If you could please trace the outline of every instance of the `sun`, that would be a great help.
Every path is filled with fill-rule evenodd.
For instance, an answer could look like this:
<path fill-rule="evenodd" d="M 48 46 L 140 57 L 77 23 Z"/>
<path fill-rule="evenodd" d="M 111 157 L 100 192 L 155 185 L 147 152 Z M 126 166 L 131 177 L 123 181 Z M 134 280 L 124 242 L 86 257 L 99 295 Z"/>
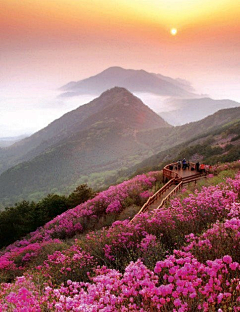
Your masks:
<path fill-rule="evenodd" d="M 172 28 L 170 31 L 170 32 L 174 37 L 177 33 L 178 32 L 176 28 Z"/>

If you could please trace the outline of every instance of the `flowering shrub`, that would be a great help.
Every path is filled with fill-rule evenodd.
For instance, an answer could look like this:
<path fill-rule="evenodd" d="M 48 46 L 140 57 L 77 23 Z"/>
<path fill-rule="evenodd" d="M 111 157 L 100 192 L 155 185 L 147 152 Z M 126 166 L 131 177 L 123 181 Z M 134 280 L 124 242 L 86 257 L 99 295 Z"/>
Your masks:
<path fill-rule="evenodd" d="M 96 223 L 102 215 L 112 213 L 120 213 L 126 206 L 126 201 L 130 198 L 132 198 L 132 203 L 138 203 L 140 206 L 143 202 L 139 196 L 140 193 L 152 188 L 155 182 L 159 179 L 160 173 L 158 172 L 151 172 L 147 174 L 137 176 L 130 180 L 115 186 L 112 186 L 107 190 L 100 193 L 92 199 L 70 210 L 69 210 L 58 216 L 41 228 L 32 234 L 31 242 L 50 238 L 68 238 L 73 236 L 77 233 L 81 233 L 88 228 L 91 222 Z"/>
<path fill-rule="evenodd" d="M 200 236 L 193 235 L 193 233 L 187 236 L 187 240 L 190 244 L 183 248 L 186 251 L 190 251 L 196 256 L 198 260 L 204 261 L 211 260 L 221 257 L 226 253 L 230 253 L 234 261 L 236 261 L 240 259 L 239 239 L 240 235 L 240 218 L 233 218 L 222 223 L 218 221 L 208 230 Z"/>
<path fill-rule="evenodd" d="M 239 263 L 233 263 L 231 257 L 227 255 L 220 259 L 209 261 L 205 264 L 198 262 L 191 253 L 187 253 L 176 250 L 173 255 L 167 257 L 166 260 L 157 262 L 154 271 L 149 270 L 140 260 L 130 263 L 126 268 L 123 274 L 116 270 L 107 269 L 106 267 L 96 269 L 91 283 L 83 283 L 68 281 L 66 286 L 56 289 L 49 287 L 46 288 L 46 296 L 48 303 L 48 308 L 58 311 L 172 311 L 191 311 L 195 310 L 208 311 L 215 311 L 229 307 L 237 307 L 238 294 L 239 288 L 239 280 L 233 277 L 239 267 Z"/>
<path fill-rule="evenodd" d="M 154 212 L 141 214 L 131 224 L 127 221 L 117 221 L 109 228 L 105 228 L 98 232 L 92 232 L 86 235 L 86 239 L 81 241 L 81 246 L 89 252 L 94 254 L 100 264 L 106 264 L 112 268 L 120 269 L 124 267 L 131 261 L 135 261 L 140 257 L 145 264 L 152 268 L 153 259 L 157 260 L 163 258 L 166 252 L 171 252 L 174 248 L 183 246 L 185 240 L 185 236 L 193 232 L 200 233 L 207 228 L 209 224 L 225 218 L 230 217 L 230 209 L 233 214 L 233 207 L 238 195 L 240 182 L 237 176 L 237 179 L 227 179 L 226 183 L 216 186 L 204 187 L 201 192 L 197 191 L 195 194 L 181 200 L 175 199 L 171 201 L 170 208 L 162 208 Z"/>
<path fill-rule="evenodd" d="M 93 267 L 97 265 L 96 261 L 94 261 L 94 257 L 84 251 L 79 247 L 77 245 L 73 245 L 68 249 L 62 252 L 58 251 L 54 252 L 53 254 L 48 256 L 48 259 L 44 261 L 43 265 L 37 267 L 46 280 L 51 280 L 51 284 L 60 284 L 65 282 L 70 279 L 73 280 L 80 280 L 84 281 L 88 280 L 87 272 Z"/>
<path fill-rule="evenodd" d="M 240 168 L 240 160 L 235 161 L 230 163 L 220 163 L 213 166 L 212 167 L 211 173 L 212 171 L 214 174 L 218 174 L 223 171 L 226 170 L 230 170 L 228 169 L 232 170 L 230 169 L 239 170 Z"/>
<path fill-rule="evenodd" d="M 23 275 L 22 277 L 16 277 L 16 282 L 13 284 L 1 284 L 0 291 L 0 311 L 19 311 L 38 312 L 42 312 L 41 305 L 41 301 L 39 292 L 36 287 L 34 283 L 32 282 L 31 278 L 26 279 Z"/>
<path fill-rule="evenodd" d="M 61 241 L 57 239 L 46 241 L 40 243 L 33 243 L 27 245 L 27 241 L 21 241 L 14 245 L 8 246 L 5 253 L 0 257 L 0 282 L 6 281 L 10 280 L 20 274 L 25 270 L 29 263 L 39 257 L 42 253 L 45 248 L 49 249 L 49 247 L 58 248 L 62 245 Z"/>

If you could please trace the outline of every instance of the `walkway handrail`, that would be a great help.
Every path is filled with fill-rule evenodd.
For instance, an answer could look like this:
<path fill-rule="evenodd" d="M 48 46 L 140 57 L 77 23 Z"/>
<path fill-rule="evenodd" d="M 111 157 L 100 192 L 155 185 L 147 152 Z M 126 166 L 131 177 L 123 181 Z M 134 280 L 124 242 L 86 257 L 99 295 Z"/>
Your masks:
<path fill-rule="evenodd" d="M 131 222 L 140 214 L 146 211 L 149 206 L 154 202 L 168 189 L 174 184 L 176 180 L 173 178 L 174 179 L 169 180 L 165 185 L 151 196 L 138 212 L 132 219 L 130 222 Z"/>
<path fill-rule="evenodd" d="M 184 184 L 196 181 L 203 178 L 205 178 L 208 176 L 205 174 L 199 174 L 201 173 L 187 177 L 183 178 L 182 180 L 183 184 Z"/>
<path fill-rule="evenodd" d="M 161 208 L 165 203 L 166 202 L 169 200 L 172 195 L 176 193 L 181 189 L 183 185 L 183 181 L 181 181 L 166 197 L 162 200 L 160 204 L 156 209 L 157 210 Z"/>
<path fill-rule="evenodd" d="M 167 177 L 168 178 L 175 178 L 175 179 L 179 178 L 179 176 L 177 172 L 174 172 L 170 169 L 166 167 L 168 167 L 172 165 L 168 165 L 164 167 L 163 170 L 163 176 Z"/>
<path fill-rule="evenodd" d="M 160 209 L 169 199 L 173 194 L 178 192 L 183 186 L 184 184 L 192 182 L 195 182 L 200 179 L 207 176 L 205 174 L 201 174 L 199 173 L 188 177 L 182 178 L 182 180 L 167 196 L 162 200 L 160 204 L 156 209 Z"/>

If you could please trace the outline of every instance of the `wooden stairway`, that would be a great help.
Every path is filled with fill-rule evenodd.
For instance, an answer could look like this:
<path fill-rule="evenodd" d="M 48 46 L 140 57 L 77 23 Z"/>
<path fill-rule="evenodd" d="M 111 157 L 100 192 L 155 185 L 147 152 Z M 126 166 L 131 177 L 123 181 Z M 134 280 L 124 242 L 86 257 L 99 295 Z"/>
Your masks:
<path fill-rule="evenodd" d="M 170 179 L 165 185 L 149 198 L 136 215 L 132 218 L 131 222 L 140 214 L 147 211 L 151 211 L 155 209 L 159 209 L 170 202 L 171 197 L 177 193 L 182 188 L 184 184 L 187 184 L 191 182 L 195 182 L 200 179 L 207 176 L 206 174 L 202 174 L 194 170 L 182 170 L 174 169 L 177 167 L 177 163 L 173 163 L 168 165 L 164 167 L 163 172 L 163 180 Z M 190 167 L 195 167 L 195 163 L 190 163 Z"/>

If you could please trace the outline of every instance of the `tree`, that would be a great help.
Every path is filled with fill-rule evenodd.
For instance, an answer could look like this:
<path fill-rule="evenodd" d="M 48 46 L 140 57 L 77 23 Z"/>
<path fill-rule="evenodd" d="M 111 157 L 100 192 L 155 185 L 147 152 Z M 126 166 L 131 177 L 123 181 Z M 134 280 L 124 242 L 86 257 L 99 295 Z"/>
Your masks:
<path fill-rule="evenodd" d="M 89 199 L 93 198 L 94 194 L 95 194 L 93 190 L 86 184 L 79 185 L 69 196 L 67 200 L 69 200 L 68 201 L 69 208 L 72 208 L 88 200 Z"/>

